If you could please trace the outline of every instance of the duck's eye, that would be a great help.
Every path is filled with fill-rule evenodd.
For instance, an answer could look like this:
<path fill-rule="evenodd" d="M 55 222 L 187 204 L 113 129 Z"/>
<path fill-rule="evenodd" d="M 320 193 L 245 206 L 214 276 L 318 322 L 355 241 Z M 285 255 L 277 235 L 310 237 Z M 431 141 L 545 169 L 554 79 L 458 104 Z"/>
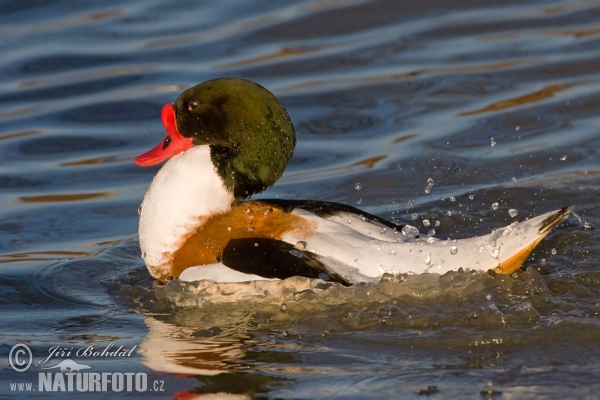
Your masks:
<path fill-rule="evenodd" d="M 192 101 L 188 103 L 188 110 L 194 110 L 198 108 L 199 104 L 199 102 L 197 101 Z"/>
<path fill-rule="evenodd" d="M 163 144 L 162 149 L 164 150 L 169 145 L 172 140 L 172 138 L 169 134 L 169 136 L 166 136 L 163 142 Z"/>

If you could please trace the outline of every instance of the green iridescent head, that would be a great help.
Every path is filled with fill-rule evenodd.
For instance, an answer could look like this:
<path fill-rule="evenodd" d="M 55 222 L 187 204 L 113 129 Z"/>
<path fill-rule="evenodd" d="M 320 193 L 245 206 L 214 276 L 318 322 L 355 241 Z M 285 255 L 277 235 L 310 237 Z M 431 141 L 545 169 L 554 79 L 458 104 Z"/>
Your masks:
<path fill-rule="evenodd" d="M 293 154 L 296 140 L 294 128 L 286 110 L 272 93 L 258 84 L 240 78 L 220 78 L 205 82 L 185 90 L 173 104 L 178 131 L 183 137 L 192 138 L 195 145 L 209 145 L 211 149 L 211 157 L 217 171 L 224 181 L 226 186 L 239 200 L 263 191 L 274 184 L 281 176 Z"/>

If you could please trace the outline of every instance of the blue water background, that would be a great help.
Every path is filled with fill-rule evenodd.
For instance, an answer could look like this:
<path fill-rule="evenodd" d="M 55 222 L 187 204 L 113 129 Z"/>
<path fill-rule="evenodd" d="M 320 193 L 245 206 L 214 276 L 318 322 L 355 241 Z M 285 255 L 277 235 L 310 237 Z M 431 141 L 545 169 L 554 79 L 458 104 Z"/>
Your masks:
<path fill-rule="evenodd" d="M 144 372 L 165 382 L 165 392 L 144 393 L 144 397 L 171 398 L 218 392 L 260 398 L 483 398 L 600 398 L 600 252 L 596 227 L 600 225 L 600 1 L 368 1 L 356 0 L 288 1 L 45 1 L 5 0 L 0 2 L 0 363 L 0 396 L 11 396 L 9 382 L 37 381 L 37 368 L 21 375 L 11 370 L 7 357 L 14 343 L 27 343 L 38 360 L 53 346 L 105 348 L 111 342 L 129 349 L 151 343 L 158 353 L 174 347 L 171 355 L 200 372 L 183 374 L 157 368 L 143 352 L 125 359 L 101 358 L 85 360 L 97 371 Z M 436 235 L 444 239 L 487 233 L 514 220 L 507 211 L 516 208 L 521 219 L 571 204 L 591 229 L 572 217 L 545 240 L 528 263 L 531 281 L 521 293 L 516 289 L 525 278 L 514 277 L 505 282 L 475 280 L 483 289 L 458 295 L 431 295 L 448 287 L 436 282 L 424 300 L 406 295 L 392 301 L 362 301 L 285 319 L 282 312 L 250 307 L 186 310 L 158 300 L 139 254 L 137 238 L 138 206 L 157 168 L 136 168 L 131 159 L 158 143 L 164 132 L 159 117 L 161 107 L 189 86 L 220 76 L 242 77 L 260 83 L 279 97 L 295 123 L 299 144 L 286 174 L 264 197 L 305 198 L 344 202 L 399 223 L 412 223 L 425 232 L 422 219 L 440 220 Z M 424 193 L 429 177 L 435 182 L 430 194 Z M 117 397 L 137 397 L 140 393 L 111 393 Z"/>

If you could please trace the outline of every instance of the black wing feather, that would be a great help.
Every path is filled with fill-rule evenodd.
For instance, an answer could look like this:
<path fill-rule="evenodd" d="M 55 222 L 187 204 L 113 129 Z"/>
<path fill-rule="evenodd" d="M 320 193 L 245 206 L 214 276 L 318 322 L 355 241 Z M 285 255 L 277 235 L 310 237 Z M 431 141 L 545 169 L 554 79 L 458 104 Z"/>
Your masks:
<path fill-rule="evenodd" d="M 301 276 L 311 278 L 318 278 L 329 281 L 338 282 L 347 286 L 352 283 L 337 274 L 330 272 L 322 262 L 312 253 L 298 250 L 292 245 L 277 239 L 265 238 L 244 238 L 242 239 L 232 239 L 225 248 L 220 261 L 225 265 L 230 268 L 243 273 L 256 275 L 269 278 L 285 279 L 294 276 Z"/>

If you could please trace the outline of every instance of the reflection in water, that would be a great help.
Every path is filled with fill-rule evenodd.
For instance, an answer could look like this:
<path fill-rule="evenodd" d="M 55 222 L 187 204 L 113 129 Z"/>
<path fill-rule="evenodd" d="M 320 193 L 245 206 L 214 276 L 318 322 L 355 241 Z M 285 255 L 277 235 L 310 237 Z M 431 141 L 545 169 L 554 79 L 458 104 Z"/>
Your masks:
<path fill-rule="evenodd" d="M 33 196 L 21 197 L 20 200 L 25 203 L 35 203 L 58 202 L 68 202 L 75 201 L 92 200 L 111 197 L 115 193 L 106 192 L 101 193 L 81 193 L 61 194 L 45 195 Z"/>
<path fill-rule="evenodd" d="M 538 91 L 495 103 L 480 109 L 461 113 L 460 116 L 466 116 L 499 110 L 505 109 L 542 101 L 555 95 L 555 93 L 574 87 L 574 84 L 563 85 L 554 85 L 548 86 Z"/>
<path fill-rule="evenodd" d="M 21 253 L 9 253 L 0 255 L 0 263 L 4 263 L 24 261 L 42 261 L 65 260 L 69 260 L 87 257 L 91 257 L 98 254 L 98 252 L 87 252 L 65 251 L 54 250 L 56 251 L 44 251 Z"/>
<path fill-rule="evenodd" d="M 140 346 L 140 352 L 143 356 L 144 364 L 153 370 L 177 374 L 200 375 L 214 375 L 243 367 L 236 361 L 244 357 L 243 343 L 245 338 L 224 336 L 221 328 L 215 327 L 203 330 L 196 326 L 183 326 L 163 321 L 156 316 L 149 316 L 144 320 L 149 330 L 146 337 Z"/>

